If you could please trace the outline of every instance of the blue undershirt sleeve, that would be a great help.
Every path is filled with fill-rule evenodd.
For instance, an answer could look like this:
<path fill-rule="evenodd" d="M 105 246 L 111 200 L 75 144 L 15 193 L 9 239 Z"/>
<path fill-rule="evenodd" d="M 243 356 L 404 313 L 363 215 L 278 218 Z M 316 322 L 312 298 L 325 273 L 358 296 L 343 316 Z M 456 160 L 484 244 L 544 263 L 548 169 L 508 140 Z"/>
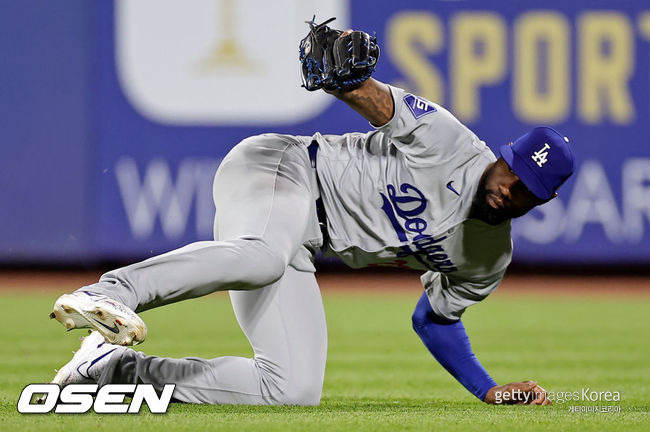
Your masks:
<path fill-rule="evenodd" d="M 414 329 L 430 352 L 442 366 L 468 390 L 482 401 L 490 388 L 497 385 L 480 363 L 473 352 L 465 329 L 461 321 L 450 321 L 436 316 L 431 308 L 426 291 L 419 300 L 412 317 Z"/>

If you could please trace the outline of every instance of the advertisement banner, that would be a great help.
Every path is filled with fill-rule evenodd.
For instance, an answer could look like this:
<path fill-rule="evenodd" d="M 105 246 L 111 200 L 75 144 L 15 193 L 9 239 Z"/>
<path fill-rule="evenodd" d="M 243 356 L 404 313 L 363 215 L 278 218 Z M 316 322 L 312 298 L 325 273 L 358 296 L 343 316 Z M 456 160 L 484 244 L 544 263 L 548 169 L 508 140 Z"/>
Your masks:
<path fill-rule="evenodd" d="M 3 213 L 8 232 L 0 242 L 3 260 L 87 257 L 91 260 L 138 259 L 161 253 L 193 241 L 211 239 L 214 209 L 211 199 L 213 174 L 226 153 L 246 136 L 268 132 L 308 135 L 369 131 L 368 123 L 344 104 L 323 92 L 308 92 L 300 87 L 298 43 L 308 30 L 306 23 L 315 13 L 317 23 L 335 15 L 333 26 L 375 32 L 382 51 L 375 77 L 445 106 L 494 150 L 538 125 L 550 125 L 569 137 L 577 160 L 577 170 L 555 199 L 512 224 L 517 262 L 562 264 L 639 263 L 650 262 L 650 7 L 645 2 L 588 0 L 562 1 L 459 1 L 281 0 L 267 3 L 254 0 L 119 0 L 93 3 L 79 2 L 74 21 L 79 36 L 55 39 L 67 55 L 53 75 L 32 67 L 30 74 L 20 73 L 21 62 L 11 61 L 3 73 L 26 77 L 18 81 L 31 89 L 58 88 L 31 100 L 21 97 L 5 107 L 4 142 L 24 142 L 26 112 L 61 120 L 39 123 L 26 146 L 7 145 L 10 161 L 38 153 L 35 142 L 51 151 L 24 185 L 5 189 L 5 201 L 24 195 L 49 204 L 53 218 L 40 218 L 31 205 Z M 26 41 L 16 53 L 49 58 Z M 48 160 L 54 162 L 60 175 L 48 175 Z M 6 174 L 18 167 L 7 164 Z"/>
<path fill-rule="evenodd" d="M 647 261 L 650 256 L 650 125 L 650 10 L 640 2 L 619 2 L 614 10 L 608 1 L 547 1 L 541 9 L 538 2 L 416 1 L 405 3 L 382 1 L 329 2 L 326 9 L 315 2 L 285 1 L 261 8 L 257 1 L 133 2 L 102 3 L 98 13 L 99 95 L 97 110 L 101 168 L 108 171 L 101 178 L 100 247 L 109 254 L 155 254 L 195 239 L 211 238 L 211 178 L 220 158 L 242 138 L 267 131 L 307 135 L 369 130 L 367 123 L 343 104 L 325 94 L 309 93 L 300 88 L 296 50 L 297 42 L 305 33 L 313 10 L 321 20 L 337 15 L 336 26 L 375 32 L 383 51 L 375 77 L 444 105 L 495 150 L 538 124 L 552 125 L 570 138 L 577 158 L 577 171 L 557 198 L 513 224 L 516 261 L 574 263 Z M 262 41 L 256 30 L 272 22 Z"/>

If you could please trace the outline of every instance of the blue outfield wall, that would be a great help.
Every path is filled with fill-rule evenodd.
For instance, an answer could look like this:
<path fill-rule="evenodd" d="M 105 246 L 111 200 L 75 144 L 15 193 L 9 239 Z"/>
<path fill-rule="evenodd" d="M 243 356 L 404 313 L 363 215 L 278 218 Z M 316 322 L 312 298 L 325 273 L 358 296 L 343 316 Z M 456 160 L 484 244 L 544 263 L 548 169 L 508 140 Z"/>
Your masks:
<path fill-rule="evenodd" d="M 0 3 L 0 262 L 73 261 L 92 250 L 91 234 L 87 231 L 93 197 L 87 183 L 92 176 L 87 161 L 92 149 L 87 140 L 89 118 L 88 107 L 88 14 L 87 2 L 83 0 L 69 0 L 64 3 L 39 0 Z"/>
<path fill-rule="evenodd" d="M 242 138 L 267 131 L 306 135 L 369 130 L 367 123 L 341 103 L 324 94 L 308 93 L 298 87 L 297 43 L 307 29 L 303 22 L 315 10 L 319 18 L 338 16 L 338 26 L 375 31 L 383 51 L 376 77 L 443 104 L 494 149 L 541 123 L 554 126 L 570 138 L 578 160 L 577 171 L 557 198 L 514 223 L 515 259 L 520 262 L 557 264 L 650 263 L 650 7 L 639 1 L 554 1 L 495 1 L 413 1 L 407 2 L 335 0 L 324 6 L 315 1 L 284 0 L 279 2 L 223 1 L 191 3 L 154 1 L 52 2 L 31 0 L 0 7 L 3 61 L 0 135 L 4 156 L 0 162 L 1 197 L 0 260 L 8 263 L 53 260 L 85 264 L 100 260 L 145 258 L 199 239 L 210 239 L 212 230 L 211 182 L 220 159 Z M 259 41 L 257 29 L 270 25 L 275 28 Z"/>

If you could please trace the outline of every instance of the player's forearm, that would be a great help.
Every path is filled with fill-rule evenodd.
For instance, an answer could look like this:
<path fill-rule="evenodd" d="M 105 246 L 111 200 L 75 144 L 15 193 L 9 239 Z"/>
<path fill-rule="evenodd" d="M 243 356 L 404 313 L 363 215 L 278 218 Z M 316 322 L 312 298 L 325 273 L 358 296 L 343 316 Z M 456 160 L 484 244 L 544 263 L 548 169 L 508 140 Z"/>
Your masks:
<path fill-rule="evenodd" d="M 497 384 L 478 361 L 471 348 L 468 336 L 461 321 L 450 323 L 444 323 L 436 322 L 425 292 L 420 300 L 413 315 L 413 327 L 425 345 L 440 364 L 466 388 L 479 399 L 484 400 L 488 391 Z"/>
<path fill-rule="evenodd" d="M 361 115 L 373 125 L 378 127 L 388 123 L 393 116 L 394 112 L 394 102 L 389 87 L 385 84 L 371 78 L 367 80 L 357 89 L 345 92 L 333 92 L 331 93 L 344 102 Z"/>

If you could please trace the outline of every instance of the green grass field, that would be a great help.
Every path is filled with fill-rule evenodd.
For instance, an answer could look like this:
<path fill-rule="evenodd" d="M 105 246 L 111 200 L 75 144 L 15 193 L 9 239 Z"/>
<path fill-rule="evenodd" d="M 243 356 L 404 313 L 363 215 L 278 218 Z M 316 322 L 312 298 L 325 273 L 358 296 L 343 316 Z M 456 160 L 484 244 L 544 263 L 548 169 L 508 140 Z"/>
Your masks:
<path fill-rule="evenodd" d="M 58 293 L 0 294 L 2 309 L 0 332 L 0 431 L 98 430 L 111 431 L 137 427 L 137 431 L 184 430 L 432 430 L 457 431 L 480 430 L 648 430 L 648 402 L 650 398 L 650 346 L 648 342 L 650 298 L 614 298 L 591 299 L 496 296 L 468 311 L 464 319 L 475 351 L 485 366 L 499 383 L 535 378 L 549 391 L 575 391 L 587 387 L 595 391 L 621 391 L 621 402 L 577 402 L 582 405 L 620 405 L 620 413 L 571 413 L 567 402 L 547 407 L 507 406 L 486 406 L 461 387 L 433 360 L 410 327 L 410 314 L 419 294 L 384 294 L 377 296 L 359 294 L 324 293 L 329 332 L 329 352 L 322 404 L 317 407 L 265 407 L 172 405 L 167 415 L 140 414 L 135 416 L 101 415 L 20 415 L 15 408 L 21 389 L 28 383 L 49 381 L 54 369 L 68 361 L 82 331 L 67 332 L 46 317 Z M 149 340 L 138 349 L 157 355 L 215 357 L 221 355 L 250 355 L 250 349 L 235 321 L 227 296 L 219 294 L 142 313 L 149 326 Z"/>

